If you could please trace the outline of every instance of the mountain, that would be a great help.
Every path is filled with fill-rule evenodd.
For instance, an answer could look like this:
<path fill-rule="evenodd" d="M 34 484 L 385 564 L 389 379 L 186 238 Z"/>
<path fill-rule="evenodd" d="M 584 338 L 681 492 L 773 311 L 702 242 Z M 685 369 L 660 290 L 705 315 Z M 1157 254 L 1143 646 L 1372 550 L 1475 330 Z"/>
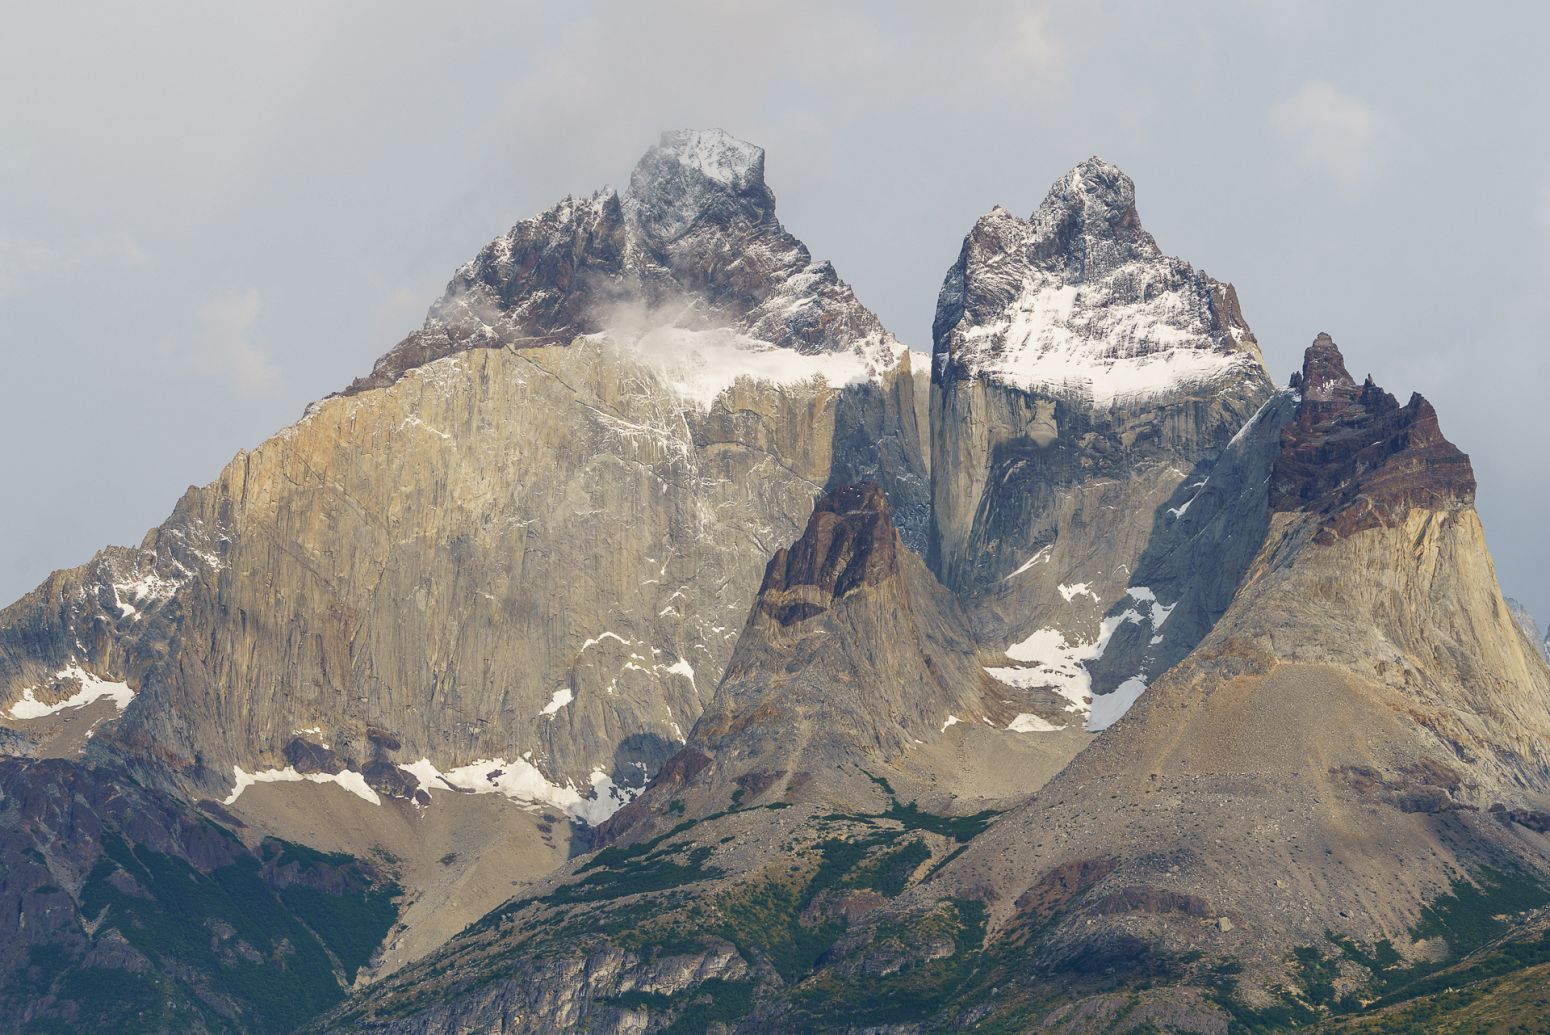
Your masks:
<path fill-rule="evenodd" d="M 1333 338 L 1319 334 L 1285 389 L 1273 386 L 1231 287 L 1163 253 L 1140 225 L 1130 178 L 1095 157 L 1063 176 L 1028 220 L 996 208 L 973 227 L 939 297 L 930 380 L 841 280 L 777 222 L 760 150 L 715 131 L 666 133 L 620 192 L 602 191 L 520 223 L 460 269 L 425 321 L 360 379 L 187 495 L 138 548 L 109 548 L 0 613 L 0 1024 L 23 1030 L 433 1033 L 858 1031 L 1230 1032 L 1533 1020 L 1533 980 L 1550 961 L 1550 675 L 1536 627 L 1502 597 L 1474 505 L 1475 474 L 1428 402 L 1353 379 Z"/>
<path fill-rule="evenodd" d="M 402 965 L 559 863 L 674 754 L 720 681 L 772 550 L 796 537 L 826 487 L 868 479 L 883 487 L 904 537 L 922 543 L 929 500 L 909 356 L 826 262 L 816 262 L 776 217 L 761 150 L 716 131 L 669 132 L 636 165 L 628 190 L 569 199 L 498 238 L 458 271 L 424 322 L 362 378 L 194 489 L 137 548 L 107 548 L 82 567 L 60 572 L 0 614 L 0 715 L 7 754 L 81 759 L 178 801 L 220 801 L 250 829 L 362 857 L 383 851 L 405 893 L 385 967 Z"/>
<path fill-rule="evenodd" d="M 1082 664 L 1102 654 L 1107 635 L 1126 613 L 1159 626 L 1172 606 L 1132 577 L 1170 504 L 1180 517 L 1210 477 L 1210 466 L 1272 394 L 1271 380 L 1231 287 L 1164 253 L 1139 223 L 1133 182 L 1116 167 L 1094 157 L 1061 178 L 1028 220 L 996 207 L 976 223 L 941 288 L 934 326 L 931 460 L 933 501 L 928 560 L 943 583 L 964 596 L 986 646 L 1007 651 L 1015 661 L 998 675 L 1019 686 L 1060 688 L 1096 730 L 1117 716 L 1157 669 L 1134 668 L 1097 683 Z"/>
<path fill-rule="evenodd" d="M 1243 378 L 1260 405 L 1145 515 L 1124 595 L 1102 619 L 1101 649 L 1077 659 L 1093 682 L 1137 664 L 1156 665 L 1150 689 L 1049 779 L 1004 742 L 982 741 L 975 762 L 1028 777 L 1025 799 L 972 797 L 977 765 L 958 760 L 917 778 L 956 725 L 931 733 L 926 701 L 968 709 L 976 680 L 938 660 L 946 649 L 1000 674 L 1018 667 L 987 644 L 985 593 L 972 587 L 956 595 L 899 558 L 878 493 L 860 488 L 820 502 L 801 540 L 775 554 L 722 686 L 662 777 L 602 830 L 608 845 L 519 896 L 431 956 L 331 1014 L 321 1030 L 700 1030 L 931 1030 L 1174 1031 L 1275 1030 L 1418 995 L 1482 951 L 1509 967 L 1542 958 L 1530 934 L 1511 951 L 1487 945 L 1550 900 L 1550 672 L 1521 636 L 1497 585 L 1473 507 L 1474 473 L 1419 395 L 1402 405 L 1370 380 L 1358 385 L 1330 337 L 1319 335 L 1287 390 L 1262 394 L 1255 367 Z M 934 491 L 954 476 L 934 448 Z M 1024 746 L 1059 735 L 1029 723 Z M 1032 685 L 1000 691 L 1009 706 Z"/>
<path fill-rule="evenodd" d="M 1302 395 L 1283 430 L 1267 487 L 1270 527 L 1227 612 L 1192 653 L 1157 682 L 1120 722 L 944 869 L 929 897 L 971 895 L 987 906 L 992 931 L 1049 980 L 1061 974 L 1086 993 L 1130 995 L 1138 982 L 1193 986 L 1198 1016 L 1219 1015 L 1225 1006 L 1294 1020 L 1345 998 L 1370 999 L 1502 931 L 1506 915 L 1546 902 L 1550 790 L 1550 671 L 1524 640 L 1500 594 L 1473 506 L 1474 482 L 1468 459 L 1441 435 L 1433 408 L 1418 395 L 1403 406 L 1371 382 L 1356 385 L 1331 339 L 1321 334 L 1292 385 Z"/>
<path fill-rule="evenodd" d="M 496 240 L 460 271 L 424 325 L 353 385 L 189 494 L 138 549 L 109 549 L 82 568 L 60 573 L 0 616 L 0 676 L 13 718 L 22 699 L 56 703 L 83 685 L 124 684 L 135 699 L 95 740 L 156 761 L 172 784 L 223 798 L 257 772 L 357 772 L 376 793 L 412 794 L 399 765 L 449 772 L 484 758 L 520 775 L 531 799 L 593 819 L 610 810 L 609 789 L 653 771 L 693 721 L 718 680 L 770 550 L 796 533 L 822 487 L 872 475 L 894 495 L 896 512 L 919 515 L 926 497 L 907 354 L 824 263 L 816 263 L 776 220 L 759 149 L 709 131 L 670 134 L 639 163 L 628 192 L 567 201 Z"/>
<path fill-rule="evenodd" d="M 743 1022 L 756 1030 L 801 1030 L 783 1006 L 765 1014 L 752 999 L 795 984 L 818 964 L 852 922 L 901 894 L 915 875 L 950 858 L 1001 807 L 1014 804 L 1052 775 L 1088 739 L 1080 729 L 1058 729 L 1065 701 L 1046 692 L 1039 713 L 1012 714 L 1008 688 L 986 674 L 956 599 L 905 546 L 878 485 L 839 486 L 818 501 L 801 537 L 774 553 L 723 681 L 683 746 L 645 790 L 600 828 L 604 848 L 578 859 L 465 930 L 435 953 L 374 985 L 370 997 L 350 1003 L 323 1021 L 326 1031 L 639 1030 L 645 1014 L 664 1015 L 687 1027 L 708 1019 Z"/>
<path fill-rule="evenodd" d="M 885 807 L 895 793 L 943 810 L 962 811 L 1027 794 L 1087 741 L 1078 730 L 1051 734 L 1064 725 L 1065 701 L 1054 693 L 1028 694 L 1014 704 L 1008 688 L 987 674 L 958 601 L 903 544 L 881 488 L 870 483 L 836 488 L 818 502 L 800 539 L 775 553 L 721 684 L 682 748 L 644 796 L 611 820 L 606 833 L 615 840 L 654 811 L 657 828 L 722 810 L 730 799 L 751 804 L 766 801 L 854 809 Z"/>

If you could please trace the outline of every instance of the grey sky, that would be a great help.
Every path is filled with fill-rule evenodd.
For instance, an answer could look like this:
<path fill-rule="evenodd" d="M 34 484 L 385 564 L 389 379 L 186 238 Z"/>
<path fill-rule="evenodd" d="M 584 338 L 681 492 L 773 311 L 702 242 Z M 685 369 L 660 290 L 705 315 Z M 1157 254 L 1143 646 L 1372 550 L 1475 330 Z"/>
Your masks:
<path fill-rule="evenodd" d="M 1026 214 L 1063 170 L 1097 152 L 1136 179 L 1142 219 L 1164 248 L 1233 283 L 1280 381 L 1318 330 L 1333 333 L 1358 377 L 1369 371 L 1402 400 L 1417 389 L 1436 402 L 1445 431 L 1474 458 L 1485 525 L 1504 587 L 1550 621 L 1550 545 L 1541 531 L 1550 496 L 1543 431 L 1550 376 L 1550 136 L 1541 129 L 1550 88 L 1543 55 L 1550 10 L 1539 4 L 1130 3 L 420 4 L 309 0 L 240 6 L 191 3 L 29 5 L 0 15 L 0 466 L 0 599 L 10 600 L 107 543 L 133 542 L 166 515 L 186 484 L 210 480 L 229 457 L 297 418 L 306 402 L 344 385 L 417 323 L 454 268 L 497 232 L 563 196 L 622 181 L 661 128 L 715 125 L 762 145 L 784 223 L 838 269 L 902 339 L 925 350 L 937 287 L 974 218 L 995 203 Z"/>

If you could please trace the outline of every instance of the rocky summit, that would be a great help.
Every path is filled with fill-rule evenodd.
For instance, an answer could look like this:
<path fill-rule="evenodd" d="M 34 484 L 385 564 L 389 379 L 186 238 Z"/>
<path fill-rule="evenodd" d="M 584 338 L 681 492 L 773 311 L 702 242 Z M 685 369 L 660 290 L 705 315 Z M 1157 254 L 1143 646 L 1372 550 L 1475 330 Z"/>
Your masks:
<path fill-rule="evenodd" d="M 502 233 L 457 271 L 424 320 L 362 376 L 186 494 L 137 547 L 109 547 L 0 611 L 0 1029 L 23 1031 L 537 1033 L 1410 1031 L 1446 1014 L 1462 1030 L 1538 1030 L 1537 982 L 1550 959 L 1550 658 L 1538 622 L 1501 594 L 1475 505 L 1475 473 L 1429 402 L 1356 381 L 1330 335 L 1318 334 L 1288 385 L 1276 386 L 1231 285 L 1167 254 L 1143 227 L 1131 178 L 1097 157 L 1063 174 L 1026 219 L 997 206 L 971 227 L 938 295 L 929 370 L 779 221 L 762 149 L 713 129 L 664 133 L 619 190 L 572 197 Z"/>

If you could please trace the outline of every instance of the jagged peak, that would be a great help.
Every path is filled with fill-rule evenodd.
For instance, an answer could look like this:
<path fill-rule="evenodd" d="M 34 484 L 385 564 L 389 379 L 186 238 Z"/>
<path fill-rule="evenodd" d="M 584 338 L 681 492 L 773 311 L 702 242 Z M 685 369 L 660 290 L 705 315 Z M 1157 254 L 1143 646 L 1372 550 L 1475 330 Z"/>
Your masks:
<path fill-rule="evenodd" d="M 1349 374 L 1342 353 L 1330 335 L 1321 332 L 1306 351 L 1302 370 L 1293 375 L 1291 387 L 1302 394 L 1296 413 L 1283 432 L 1281 452 L 1275 463 L 1271 487 L 1271 507 L 1278 511 L 1299 511 L 1318 515 L 1317 542 L 1332 542 L 1368 528 L 1392 524 L 1416 508 L 1441 511 L 1472 503 L 1476 486 L 1469 458 L 1443 435 L 1434 407 L 1416 392 L 1403 407 L 1369 375 L 1360 387 Z"/>
<path fill-rule="evenodd" d="M 1038 239 L 1036 247 L 1042 258 L 1070 267 L 1079 277 L 1095 276 L 1133 259 L 1160 256 L 1160 249 L 1143 228 L 1135 204 L 1135 182 L 1118 167 L 1095 156 L 1074 167 L 1051 185 L 1046 197 L 1029 219 Z"/>
<path fill-rule="evenodd" d="M 680 130 L 663 133 L 660 142 L 648 150 L 633 170 L 624 204 L 637 226 L 651 239 L 669 243 L 701 224 L 735 225 L 744 224 L 778 226 L 774 217 L 775 199 L 764 180 L 764 150 L 719 130 Z"/>
<path fill-rule="evenodd" d="M 1348 371 L 1342 352 L 1328 333 L 1320 332 L 1305 352 L 1302 369 L 1293 375 L 1292 387 L 1300 391 L 1306 400 L 1327 401 L 1337 396 L 1350 397 L 1357 389 L 1356 383 Z"/>
<path fill-rule="evenodd" d="M 648 151 L 637 168 L 651 164 L 673 164 L 733 189 L 740 189 L 752 183 L 763 183 L 765 153 L 762 148 L 737 138 L 720 129 L 690 130 L 664 131 L 658 144 Z"/>
<path fill-rule="evenodd" d="M 1134 181 L 1117 166 L 1094 155 L 1075 166 L 1051 186 L 1041 209 L 1079 208 L 1084 219 L 1098 218 L 1110 223 L 1129 221 L 1139 222 L 1136 216 Z"/>

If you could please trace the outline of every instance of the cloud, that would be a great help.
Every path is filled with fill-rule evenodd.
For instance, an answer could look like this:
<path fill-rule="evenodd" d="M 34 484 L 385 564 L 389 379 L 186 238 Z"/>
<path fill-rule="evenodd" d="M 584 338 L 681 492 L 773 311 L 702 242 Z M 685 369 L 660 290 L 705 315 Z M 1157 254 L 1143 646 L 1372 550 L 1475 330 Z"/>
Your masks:
<path fill-rule="evenodd" d="M 1389 117 L 1361 99 L 1343 92 L 1328 82 L 1313 80 L 1304 83 L 1288 98 L 1270 109 L 1270 128 L 1298 163 L 1310 172 L 1329 177 L 1343 189 L 1354 191 L 1371 183 L 1382 173 L 1397 134 Z"/>
<path fill-rule="evenodd" d="M 260 298 L 258 290 L 250 288 L 246 292 L 213 301 L 202 307 L 199 315 L 204 337 L 208 344 L 207 356 L 229 376 L 240 391 L 251 394 L 271 392 L 279 383 L 279 369 L 267 352 L 254 342 L 253 335 L 260 309 Z"/>
<path fill-rule="evenodd" d="M 151 257 L 133 236 L 127 234 L 90 235 L 62 244 L 50 244 L 6 233 L 0 233 L 0 301 L 54 287 L 90 276 L 118 276 L 127 270 L 147 266 Z"/>
<path fill-rule="evenodd" d="M 1031 75 L 1052 80 L 1064 74 L 1068 46 L 1055 30 L 1050 11 L 1046 8 L 1015 10 L 997 32 L 991 34 L 996 41 L 992 46 L 991 60 L 984 66 L 999 79 L 1019 78 Z"/>

